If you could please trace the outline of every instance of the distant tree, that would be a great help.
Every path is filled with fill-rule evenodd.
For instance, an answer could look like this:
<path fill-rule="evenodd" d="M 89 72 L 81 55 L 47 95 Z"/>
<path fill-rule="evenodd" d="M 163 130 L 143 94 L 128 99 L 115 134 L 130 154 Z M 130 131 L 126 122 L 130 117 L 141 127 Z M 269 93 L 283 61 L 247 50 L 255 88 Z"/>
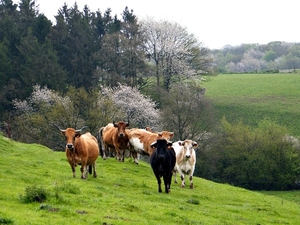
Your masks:
<path fill-rule="evenodd" d="M 60 64 L 67 73 L 67 84 L 76 87 L 76 88 L 83 87 L 87 90 L 91 89 L 96 86 L 98 80 L 94 73 L 94 72 L 97 67 L 97 61 L 95 54 L 100 47 L 95 40 L 95 27 L 93 26 L 94 16 L 86 5 L 81 13 L 76 3 L 70 9 L 66 4 L 58 11 L 58 15 L 56 17 L 56 25 L 52 28 L 51 38 L 58 55 Z"/>
<path fill-rule="evenodd" d="M 272 51 L 267 51 L 264 56 L 263 59 L 267 62 L 274 61 L 277 57 L 277 56 L 276 52 L 275 52 L 271 50 Z"/>
<path fill-rule="evenodd" d="M 47 86 L 53 90 L 61 91 L 65 90 L 66 83 L 66 72 L 62 69 L 58 63 L 58 59 L 55 51 L 48 38 L 43 43 L 39 43 L 38 39 L 32 35 L 31 29 L 28 29 L 28 33 L 27 36 L 21 39 L 21 43 L 18 47 L 21 56 L 24 62 L 21 66 L 20 75 L 25 90 L 29 93 L 28 96 L 32 91 L 32 86 L 36 84 L 43 86 Z"/>
<path fill-rule="evenodd" d="M 140 27 L 138 24 L 137 17 L 133 14 L 133 10 L 129 11 L 128 7 L 126 7 L 122 14 L 121 38 L 121 42 L 124 50 L 122 59 L 123 66 L 122 70 L 127 81 L 126 83 L 131 86 L 137 86 L 137 81 L 138 75 L 142 74 L 146 69 L 145 60 L 146 60 L 145 56 L 145 52 L 143 46 L 143 41 L 142 36 L 140 31 Z"/>
<path fill-rule="evenodd" d="M 205 178 L 246 188 L 256 190 L 289 190 L 297 187 L 295 182 L 299 180 L 299 166 L 300 154 L 299 149 L 293 147 L 292 142 L 286 139 L 286 129 L 268 120 L 261 120 L 256 128 L 252 128 L 239 122 L 235 125 L 228 123 L 224 117 L 216 135 L 213 136 L 214 141 L 203 155 L 203 148 L 200 152 L 207 161 L 201 161 L 206 164 L 205 174 L 200 175 Z"/>
<path fill-rule="evenodd" d="M 113 88 L 103 87 L 99 90 L 95 89 L 88 92 L 83 88 L 75 89 L 74 87 L 70 87 L 67 93 L 63 96 L 57 92 L 47 88 L 35 85 L 31 94 L 26 100 L 21 100 L 15 99 L 13 102 L 15 110 L 12 113 L 13 117 L 11 121 L 12 138 L 16 140 L 28 143 L 39 143 L 47 146 L 53 149 L 64 149 L 61 145 L 59 133 L 53 125 L 56 124 L 63 128 L 71 127 L 76 128 L 80 128 L 84 126 L 88 126 L 87 130 L 96 136 L 99 129 L 114 121 L 122 120 L 130 122 L 131 127 L 135 127 L 158 126 L 160 122 L 159 110 L 155 109 L 156 105 L 151 99 L 141 94 L 137 89 L 123 85 Z"/>
<path fill-rule="evenodd" d="M 160 112 L 157 108 L 157 104 L 147 96 L 141 94 L 136 88 L 132 87 L 126 85 L 118 84 L 118 86 L 111 89 L 112 96 L 112 100 L 117 108 L 121 109 L 125 113 L 120 120 L 124 120 L 129 121 L 132 127 L 137 127 L 141 128 L 149 126 L 161 127 Z"/>
<path fill-rule="evenodd" d="M 165 90 L 161 90 L 160 96 L 164 96 L 160 100 L 160 104 L 164 126 L 167 129 L 176 133 L 174 139 L 184 140 L 187 139 L 192 139 L 196 141 L 199 141 L 205 133 L 211 130 L 215 123 L 212 109 L 208 101 L 204 97 L 205 89 L 195 85 L 186 83 L 176 83 L 178 84 L 173 84 L 169 93 L 165 93 Z"/>
<path fill-rule="evenodd" d="M 171 83 L 171 78 L 175 76 L 189 76 L 207 72 L 209 61 L 210 63 L 209 51 L 206 51 L 193 35 L 189 34 L 186 28 L 184 28 L 177 23 L 173 23 L 166 21 L 156 21 L 150 18 L 148 18 L 141 22 L 141 29 L 145 38 L 145 47 L 149 58 L 154 61 L 156 68 L 156 74 L 157 86 L 160 87 L 160 77 L 162 76 L 164 80 L 164 88 L 169 91 Z"/>

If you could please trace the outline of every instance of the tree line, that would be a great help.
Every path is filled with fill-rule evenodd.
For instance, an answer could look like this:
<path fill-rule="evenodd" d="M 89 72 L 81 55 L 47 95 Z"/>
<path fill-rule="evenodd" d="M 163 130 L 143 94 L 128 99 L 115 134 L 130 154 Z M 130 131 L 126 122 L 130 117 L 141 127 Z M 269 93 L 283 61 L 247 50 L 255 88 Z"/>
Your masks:
<path fill-rule="evenodd" d="M 215 59 L 216 66 L 216 70 L 221 73 L 252 73 L 254 72 L 277 73 L 280 71 L 296 72 L 295 71 L 300 68 L 300 43 L 291 43 L 280 41 L 274 41 L 267 44 L 243 44 L 239 46 L 232 46 L 228 45 L 221 49 L 212 51 Z"/>
<path fill-rule="evenodd" d="M 140 21 L 126 6 L 119 19 L 117 15 L 112 15 L 110 7 L 103 12 L 99 10 L 93 13 L 86 4 L 81 12 L 76 3 L 71 8 L 65 4 L 59 9 L 55 17 L 56 23 L 54 24 L 43 14 L 39 13 L 38 7 L 33 0 L 21 0 L 18 4 L 14 4 L 12 0 L 0 0 L 0 78 L 1 82 L 0 89 L 0 115 L 2 119 L 5 112 L 12 110 L 12 100 L 16 98 L 25 100 L 32 93 L 34 85 L 38 84 L 60 92 L 65 93 L 70 86 L 87 90 L 95 88 L 100 85 L 111 86 L 116 86 L 118 82 L 134 87 L 138 87 L 147 84 L 149 77 L 156 77 L 157 85 L 169 90 L 172 80 L 183 76 L 196 76 L 202 73 L 209 73 L 212 69 L 212 59 L 208 49 L 204 48 L 198 40 L 183 27 L 178 24 L 165 21 L 156 21 L 150 18 Z"/>

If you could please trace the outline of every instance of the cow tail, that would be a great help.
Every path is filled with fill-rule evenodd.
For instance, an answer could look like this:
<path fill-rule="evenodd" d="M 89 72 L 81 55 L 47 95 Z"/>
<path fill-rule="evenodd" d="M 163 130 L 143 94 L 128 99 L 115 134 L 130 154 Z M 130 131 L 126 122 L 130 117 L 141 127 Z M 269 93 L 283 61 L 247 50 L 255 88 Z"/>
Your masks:
<path fill-rule="evenodd" d="M 89 174 L 92 174 L 92 165 L 89 165 Z"/>
<path fill-rule="evenodd" d="M 103 135 L 103 131 L 104 127 L 103 127 L 99 130 L 98 135 L 98 141 L 99 145 L 100 153 L 103 158 L 104 155 L 104 151 L 106 150 L 104 150 Z"/>

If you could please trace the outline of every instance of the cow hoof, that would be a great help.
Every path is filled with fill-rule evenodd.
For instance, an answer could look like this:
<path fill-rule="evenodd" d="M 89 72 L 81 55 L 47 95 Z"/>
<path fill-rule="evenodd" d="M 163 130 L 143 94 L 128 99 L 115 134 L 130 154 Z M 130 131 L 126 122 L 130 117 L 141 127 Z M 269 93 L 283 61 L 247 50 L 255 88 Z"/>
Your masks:
<path fill-rule="evenodd" d="M 191 183 L 190 188 L 190 189 L 194 189 L 194 187 Z"/>
<path fill-rule="evenodd" d="M 182 188 L 186 187 L 184 186 L 186 185 L 181 185 Z"/>

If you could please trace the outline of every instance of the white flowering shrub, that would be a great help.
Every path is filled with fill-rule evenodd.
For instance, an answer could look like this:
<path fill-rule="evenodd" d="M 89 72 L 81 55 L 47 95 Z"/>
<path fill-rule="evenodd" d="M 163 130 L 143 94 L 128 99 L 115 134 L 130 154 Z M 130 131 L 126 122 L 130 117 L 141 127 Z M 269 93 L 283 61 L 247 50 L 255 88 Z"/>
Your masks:
<path fill-rule="evenodd" d="M 29 143 L 39 143 L 47 146 L 55 150 L 59 149 L 63 150 L 64 142 L 62 141 L 60 133 L 54 125 L 57 124 L 60 128 L 64 129 L 68 127 L 72 127 L 78 129 L 84 126 L 89 126 L 85 131 L 90 131 L 93 135 L 97 136 L 97 131 L 103 126 L 114 121 L 116 122 L 122 120 L 130 122 L 130 127 L 138 127 L 142 128 L 147 126 L 156 127 L 160 124 L 160 120 L 159 112 L 154 101 L 147 97 L 142 95 L 136 88 L 132 88 L 124 85 L 120 85 L 114 88 L 102 87 L 100 90 L 87 92 L 83 89 L 70 88 L 66 96 L 62 96 L 50 89 L 37 85 L 33 87 L 33 91 L 30 97 L 24 101 L 14 100 L 14 112 L 12 124 L 12 137 L 16 140 Z"/>
<path fill-rule="evenodd" d="M 118 84 L 118 86 L 111 89 L 112 93 L 112 99 L 114 104 L 123 111 L 126 112 L 122 119 L 130 122 L 130 127 L 136 127 L 143 128 L 147 126 L 155 127 L 159 127 L 161 123 L 160 118 L 160 113 L 155 102 L 148 97 L 140 93 L 138 89 L 126 85 Z"/>

